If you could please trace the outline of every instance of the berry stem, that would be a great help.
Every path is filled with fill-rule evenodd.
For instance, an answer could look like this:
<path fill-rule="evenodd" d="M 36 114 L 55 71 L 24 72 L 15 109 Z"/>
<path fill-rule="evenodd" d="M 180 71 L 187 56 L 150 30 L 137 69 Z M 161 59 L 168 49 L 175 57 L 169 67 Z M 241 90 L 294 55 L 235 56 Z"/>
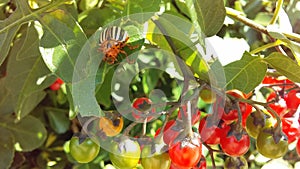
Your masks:
<path fill-rule="evenodd" d="M 163 142 L 163 136 L 164 130 L 169 119 L 169 113 L 167 113 L 166 116 L 163 126 L 162 125 L 161 130 L 157 138 L 158 141 L 159 139 L 160 143 Z"/>
<path fill-rule="evenodd" d="M 95 120 L 99 119 L 99 117 L 93 117 L 89 118 L 86 122 L 85 121 L 82 127 L 83 132 L 86 133 L 88 132 L 88 125 L 94 121 Z"/>
<path fill-rule="evenodd" d="M 147 118 L 145 118 L 143 124 L 142 132 L 142 136 L 145 136 L 146 134 L 147 120 Z"/>
<path fill-rule="evenodd" d="M 216 169 L 216 166 L 214 156 L 214 152 L 223 153 L 221 150 L 216 150 L 212 148 L 208 145 L 205 143 L 201 143 L 208 149 L 211 159 L 212 165 L 212 169 Z"/>
<path fill-rule="evenodd" d="M 123 134 L 127 136 L 128 136 L 130 132 L 133 128 L 134 127 L 139 123 L 136 122 L 132 122 L 129 126 L 128 125 L 126 129 L 125 129 Z"/>
<path fill-rule="evenodd" d="M 276 123 L 274 127 L 275 128 L 281 127 L 280 126 L 281 122 L 281 118 L 277 113 L 276 111 L 272 109 L 268 104 L 267 106 L 263 106 L 276 118 Z"/>
<path fill-rule="evenodd" d="M 239 103 L 238 101 L 235 101 L 235 105 L 234 103 L 236 110 L 237 108 L 238 116 L 238 124 L 241 124 L 242 122 L 242 113 L 240 108 Z"/>
<path fill-rule="evenodd" d="M 193 136 L 192 123 L 192 115 L 191 117 L 192 112 L 191 101 L 188 101 L 187 104 L 187 117 L 186 121 L 188 133 L 188 134 L 191 138 Z"/>

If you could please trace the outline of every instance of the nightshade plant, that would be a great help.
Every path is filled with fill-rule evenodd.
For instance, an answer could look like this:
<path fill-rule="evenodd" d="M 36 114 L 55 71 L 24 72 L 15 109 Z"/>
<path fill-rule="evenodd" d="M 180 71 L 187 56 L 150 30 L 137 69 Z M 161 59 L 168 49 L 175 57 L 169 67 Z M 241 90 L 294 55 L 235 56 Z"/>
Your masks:
<path fill-rule="evenodd" d="M 299 167 L 300 137 L 299 117 L 300 91 L 300 2 L 295 0 L 123 0 L 0 0 L 0 168 L 117 168 L 215 168 L 256 168 L 280 165 L 288 167 Z M 87 156 L 81 152 L 88 152 Z"/>

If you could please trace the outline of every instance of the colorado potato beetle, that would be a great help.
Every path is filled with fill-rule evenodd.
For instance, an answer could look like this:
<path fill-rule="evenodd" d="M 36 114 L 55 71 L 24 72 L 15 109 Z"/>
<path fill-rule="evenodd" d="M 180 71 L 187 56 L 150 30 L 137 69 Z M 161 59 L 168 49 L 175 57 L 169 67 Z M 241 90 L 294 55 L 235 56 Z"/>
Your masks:
<path fill-rule="evenodd" d="M 107 62 L 109 64 L 114 64 L 117 59 L 119 53 L 121 53 L 127 56 L 127 53 L 122 49 L 126 46 L 130 47 L 130 49 L 135 48 L 127 44 L 127 42 L 129 39 L 127 32 L 121 28 L 116 26 L 111 26 L 113 27 L 108 27 L 103 30 L 100 34 L 99 43 L 99 47 L 98 51 L 102 52 L 105 54 L 103 58 L 103 61 Z"/>

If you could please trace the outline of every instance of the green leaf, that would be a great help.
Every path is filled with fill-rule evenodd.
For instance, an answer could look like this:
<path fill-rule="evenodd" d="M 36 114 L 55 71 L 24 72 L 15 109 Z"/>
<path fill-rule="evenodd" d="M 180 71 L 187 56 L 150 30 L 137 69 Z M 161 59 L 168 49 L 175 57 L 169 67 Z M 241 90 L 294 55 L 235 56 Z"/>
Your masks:
<path fill-rule="evenodd" d="M 146 22 L 150 17 L 154 15 L 154 12 L 158 12 L 160 8 L 160 6 L 161 0 L 147 0 L 147 2 L 146 2 L 143 0 L 128 0 L 124 10 L 124 16 L 130 17 L 132 21 L 142 23 Z M 129 16 L 133 14 L 139 14 L 137 15 Z"/>
<path fill-rule="evenodd" d="M 1 135 L 0 140 L 0 168 L 3 169 L 8 169 L 13 161 L 14 155 L 14 145 L 15 141 L 12 133 L 8 130 L 2 127 L 0 127 L 0 131 Z"/>
<path fill-rule="evenodd" d="M 40 20 L 40 25 L 37 24 L 36 27 L 41 38 L 40 43 L 40 51 L 44 60 L 50 71 L 56 73 L 64 82 L 68 83 L 72 81 L 73 74 L 76 61 L 77 57 L 80 52 L 83 45 L 86 41 L 86 38 L 81 29 L 68 12 L 64 10 L 58 9 L 48 14 L 45 14 Z"/>
<path fill-rule="evenodd" d="M 237 89 L 245 93 L 248 93 L 254 89 L 263 79 L 265 75 L 267 69 L 267 65 L 263 62 L 261 58 L 252 56 L 248 53 L 244 53 L 243 57 L 239 60 L 231 63 L 225 66 L 224 68 L 226 79 L 226 90 L 235 89 Z"/>
<path fill-rule="evenodd" d="M 220 61 L 218 60 L 214 61 L 211 65 L 210 63 L 209 75 L 210 81 L 210 85 L 217 87 L 222 87 L 226 85 L 226 79 L 224 69 Z"/>
<path fill-rule="evenodd" d="M 70 84 L 66 84 L 66 95 L 69 105 L 70 109 L 69 107 L 69 119 L 74 119 L 76 116 L 78 111 L 75 109 L 75 107 L 74 103 L 71 89 L 72 87 Z"/>
<path fill-rule="evenodd" d="M 189 37 L 191 33 L 193 28 L 190 22 L 187 21 L 175 16 L 176 17 L 169 15 L 165 14 L 158 18 L 158 20 L 153 22 L 149 22 L 149 26 L 150 30 L 147 30 L 154 32 L 150 35 L 148 35 L 148 39 L 155 43 L 161 48 L 168 51 L 173 52 L 170 45 L 165 38 L 164 34 L 170 37 L 170 39 L 174 44 L 174 46 L 178 52 L 179 56 L 185 61 L 186 65 L 192 69 L 192 73 L 204 80 L 208 80 L 209 78 L 207 73 L 208 71 L 208 66 L 197 49 L 194 44 Z M 165 32 L 159 29 L 158 28 L 157 24 L 161 25 Z M 180 70 L 180 67 L 176 67 L 176 70 Z"/>
<path fill-rule="evenodd" d="M 1 113 L 9 113 L 16 112 L 18 119 L 22 118 L 32 111 L 41 100 L 45 97 L 45 93 L 43 90 L 49 86 L 54 82 L 55 78 L 48 69 L 44 63 L 39 53 L 38 46 L 38 37 L 36 31 L 32 25 L 28 27 L 24 26 L 19 30 L 20 38 L 15 41 L 11 51 L 9 55 L 7 66 L 7 74 L 4 78 L 0 79 L 0 84 L 1 88 L 0 91 L 5 97 L 0 98 L 0 107 Z"/>
<path fill-rule="evenodd" d="M 187 0 L 187 5 L 190 11 L 190 13 L 192 17 L 193 23 L 197 22 L 200 26 L 203 33 L 207 36 L 212 36 L 216 34 L 221 28 L 223 25 L 224 19 L 225 21 L 226 12 L 223 0 L 212 0 L 214 1 L 208 0 L 199 0 L 195 1 L 191 0 Z"/>
<path fill-rule="evenodd" d="M 272 36 L 274 38 L 279 39 L 283 42 L 282 44 L 289 48 L 293 54 L 295 58 L 298 63 L 299 66 L 300 64 L 300 44 L 289 39 L 286 36 L 282 31 L 282 30 L 275 25 L 269 25 L 267 28 L 267 30 L 270 36 Z M 290 34 L 293 35 L 293 33 Z"/>
<path fill-rule="evenodd" d="M 42 122 L 36 118 L 30 115 L 23 118 L 23 119 L 16 123 L 12 119 L 5 124 L 5 128 L 6 128 L 10 131 L 11 131 L 15 138 L 15 141 L 19 144 L 22 151 L 31 151 L 41 146 L 44 142 L 47 136 L 47 132 Z"/>
<path fill-rule="evenodd" d="M 145 70 L 145 73 L 143 74 L 142 81 L 143 89 L 145 94 L 148 94 L 156 87 L 157 83 L 163 72 L 164 71 L 153 69 L 149 69 L 151 70 Z"/>
<path fill-rule="evenodd" d="M 295 82 L 300 82 L 300 66 L 291 59 L 286 56 L 279 53 L 273 53 L 268 56 L 269 57 L 264 58 L 264 61 L 274 68 L 280 73 L 285 76 L 289 79 Z"/>
<path fill-rule="evenodd" d="M 6 57 L 10 49 L 11 44 L 17 32 L 22 25 L 29 22 L 29 21 L 36 20 L 36 16 L 38 16 L 42 13 L 48 10 L 50 10 L 67 2 L 55 0 L 49 5 L 42 8 L 38 10 L 33 11 L 30 7 L 27 0 L 17 0 L 19 1 L 15 1 L 16 6 L 16 10 L 6 19 L 4 20 L 0 20 L 0 40 L 1 38 L 0 45 L 0 49 L 1 53 L 0 58 L 0 65 L 2 64 Z"/>
<path fill-rule="evenodd" d="M 55 108 L 46 108 L 46 113 L 48 117 L 50 125 L 55 132 L 59 134 L 63 134 L 64 133 L 68 130 L 70 125 L 70 121 L 66 115 L 66 110 L 59 109 Z"/>
<path fill-rule="evenodd" d="M 78 17 L 78 20 L 82 28 L 87 35 L 88 37 L 92 35 L 100 26 L 103 26 L 108 24 L 120 17 L 120 15 L 119 15 L 109 8 L 105 7 L 105 8 L 98 9 L 100 8 L 94 8 L 81 12 Z"/>
<path fill-rule="evenodd" d="M 79 9 L 83 11 L 88 10 L 86 9 L 90 9 L 96 7 L 97 3 L 98 5 L 98 0 L 83 0 L 79 2 Z"/>
<path fill-rule="evenodd" d="M 184 14 L 186 18 L 187 17 L 190 17 L 190 12 L 186 5 L 186 2 L 179 0 L 175 0 L 175 3 L 178 8 L 179 8 L 180 12 L 181 12 L 183 13 L 179 15 L 181 15 Z M 176 13 L 174 11 L 174 15 L 176 15 L 177 12 L 178 15 L 178 11 L 176 11 Z"/>
<path fill-rule="evenodd" d="M 97 86 L 96 92 L 96 96 L 97 102 L 105 106 L 106 107 L 110 107 L 111 103 L 111 84 L 112 78 L 114 74 L 115 69 L 109 69 L 105 74 L 105 78 L 102 84 L 101 82 L 100 85 Z"/>
<path fill-rule="evenodd" d="M 18 0 L 20 1 L 16 1 L 16 9 L 10 17 L 4 20 L 0 20 L 0 40 L 1 38 L 0 45 L 0 49 L 1 53 L 0 58 L 0 65 L 2 64 L 6 57 L 10 49 L 10 46 L 18 30 L 21 26 L 23 23 L 27 22 L 33 18 L 29 15 L 31 11 L 26 0 Z"/>

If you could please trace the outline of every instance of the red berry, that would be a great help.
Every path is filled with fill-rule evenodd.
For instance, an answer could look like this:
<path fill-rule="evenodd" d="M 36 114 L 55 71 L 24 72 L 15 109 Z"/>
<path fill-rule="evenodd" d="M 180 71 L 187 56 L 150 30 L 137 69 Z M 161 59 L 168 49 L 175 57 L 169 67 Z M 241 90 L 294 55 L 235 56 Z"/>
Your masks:
<path fill-rule="evenodd" d="M 62 79 L 59 78 L 55 81 L 59 84 L 63 84 L 64 83 Z"/>
<path fill-rule="evenodd" d="M 49 87 L 51 90 L 55 91 L 59 90 L 61 86 L 64 82 L 59 78 L 57 78 L 55 82 Z"/>
<path fill-rule="evenodd" d="M 206 120 L 208 116 L 207 116 L 202 119 L 201 120 L 199 126 L 199 132 L 201 136 L 201 140 L 207 144 L 213 144 L 211 145 L 219 144 L 220 142 L 220 138 L 222 134 L 222 130 L 215 125 L 212 124 L 212 126 L 208 126 L 207 120 Z"/>
<path fill-rule="evenodd" d="M 187 137 L 182 140 L 170 145 L 169 154 L 172 161 L 176 166 L 181 167 L 194 167 L 199 161 L 202 155 L 201 153 L 202 151 L 202 146 L 199 135 L 198 136 L 195 132 L 194 135 L 194 137 L 192 138 Z"/>
<path fill-rule="evenodd" d="M 171 120 L 169 121 L 168 121 L 164 129 L 163 135 L 163 139 L 166 144 L 169 145 L 171 141 L 172 142 L 179 134 L 179 132 L 172 129 L 172 128 L 175 124 L 175 120 Z M 159 135 L 161 130 L 161 128 L 157 129 L 156 134 L 155 132 L 155 137 Z"/>
<path fill-rule="evenodd" d="M 244 103 L 240 102 L 239 105 L 240 110 L 242 114 L 242 124 L 244 128 L 246 124 L 246 120 L 248 116 L 249 116 L 252 111 L 252 106 L 246 103 Z M 233 122 L 238 120 L 238 110 L 236 109 L 232 109 L 234 110 L 230 110 L 227 114 L 224 110 L 222 117 L 222 120 L 227 124 L 229 124 Z M 237 90 L 230 90 L 226 93 L 232 96 L 237 98 L 241 98 L 245 99 L 247 98 L 246 94 L 243 93 Z"/>
<path fill-rule="evenodd" d="M 152 101 L 146 97 L 136 98 L 132 105 L 132 107 L 136 109 L 132 113 L 132 115 L 135 119 L 137 121 L 143 122 L 145 118 L 147 118 L 147 122 L 151 121 L 154 117 L 152 113 L 156 112 L 155 111 L 155 109 L 153 109 L 150 111 L 147 109 L 151 107 Z M 148 113 L 150 114 L 147 114 Z"/>
<path fill-rule="evenodd" d="M 228 132 L 230 131 L 230 127 L 228 129 L 227 127 L 222 138 L 221 140 L 220 138 L 220 145 L 225 154 L 235 157 L 244 155 L 249 149 L 250 147 L 250 136 L 249 138 L 248 134 L 242 134 L 242 137 L 238 140 L 235 135 L 230 135 L 229 137 Z"/>
<path fill-rule="evenodd" d="M 51 90 L 56 91 L 60 89 L 61 85 L 58 83 L 54 82 L 50 87 Z"/>

